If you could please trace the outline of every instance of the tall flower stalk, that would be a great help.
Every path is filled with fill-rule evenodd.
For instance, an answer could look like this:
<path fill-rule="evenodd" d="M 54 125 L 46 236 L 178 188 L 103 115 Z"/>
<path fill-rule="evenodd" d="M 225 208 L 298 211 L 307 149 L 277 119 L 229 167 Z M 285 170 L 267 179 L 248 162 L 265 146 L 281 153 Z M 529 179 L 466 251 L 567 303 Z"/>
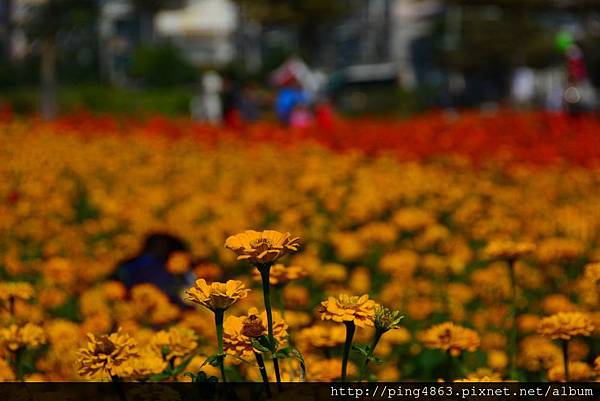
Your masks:
<path fill-rule="evenodd" d="M 510 324 L 511 324 L 509 338 L 510 377 L 514 380 L 516 380 L 518 375 L 516 362 L 517 346 L 517 339 L 518 335 L 517 330 L 517 287 L 515 273 L 515 260 L 513 259 L 508 260 L 511 291 Z"/>
<path fill-rule="evenodd" d="M 510 284 L 510 318 L 509 348 L 508 346 L 510 366 L 509 370 L 511 379 L 518 380 L 517 363 L 516 365 L 518 336 L 517 325 L 517 284 L 515 272 L 515 265 L 518 260 L 532 253 L 534 249 L 534 245 L 528 242 L 517 242 L 509 240 L 496 240 L 490 242 L 485 249 L 485 253 L 491 258 L 504 261 L 508 263 Z"/>
<path fill-rule="evenodd" d="M 276 355 L 277 347 L 277 343 L 273 335 L 273 322 L 270 289 L 270 270 L 276 260 L 289 253 L 296 252 L 299 246 L 299 238 L 292 237 L 290 233 L 283 233 L 273 230 L 256 231 L 252 230 L 248 230 L 244 232 L 227 238 L 224 246 L 236 253 L 238 260 L 244 260 L 254 265 L 260 273 L 262 284 L 264 302 L 267 318 L 267 326 L 269 349 L 272 355 L 278 388 L 281 389 L 281 377 L 278 360 Z"/>
<path fill-rule="evenodd" d="M 348 322 L 344 322 L 346 327 L 346 335 L 343 352 L 341 374 L 341 379 L 342 383 L 347 381 L 347 367 L 350 349 L 351 349 L 353 339 L 356 327 L 354 323 L 350 321 L 350 322 L 346 321 Z"/>
<path fill-rule="evenodd" d="M 264 365 L 264 360 L 260 352 L 254 351 L 255 356 L 264 385 L 267 396 L 269 399 L 272 395 L 271 390 L 265 364 Z"/>
<path fill-rule="evenodd" d="M 226 376 L 224 364 L 224 357 L 225 357 L 223 345 L 223 327 L 224 309 L 215 309 L 214 312 L 216 330 L 218 347 L 218 351 L 217 358 L 223 382 L 226 382 Z"/>
<path fill-rule="evenodd" d="M 370 300 L 368 295 L 356 296 L 350 296 L 346 294 L 340 294 L 337 298 L 331 297 L 321 303 L 319 312 L 322 320 L 330 320 L 336 322 L 344 323 L 346 328 L 346 335 L 342 359 L 341 379 L 344 383 L 347 379 L 347 366 L 353 338 L 356 327 L 374 327 L 375 312 L 378 305 L 372 300 Z"/>
<path fill-rule="evenodd" d="M 268 334 L 269 348 L 273 358 L 273 362 L 278 388 L 281 389 L 281 377 L 278 360 L 276 356 L 277 345 L 273 333 L 273 321 L 271 301 L 270 290 L 270 274 L 271 264 L 258 265 L 257 268 L 261 274 L 263 295 L 267 319 L 267 330 Z"/>
<path fill-rule="evenodd" d="M 569 359 L 568 352 L 569 344 L 569 340 L 567 340 L 563 339 L 561 342 L 563 354 L 563 363 L 564 369 L 565 381 L 568 382 L 570 381 L 569 368 Z"/>
<path fill-rule="evenodd" d="M 225 283 L 216 282 L 209 285 L 204 279 L 200 279 L 195 282 L 194 286 L 186 290 L 186 299 L 203 306 L 210 310 L 214 313 L 217 338 L 218 353 L 216 357 L 219 365 L 223 382 L 227 381 L 224 366 L 224 360 L 225 356 L 223 346 L 223 323 L 225 311 L 235 303 L 241 299 L 246 298 L 248 291 L 242 282 L 234 280 L 230 280 Z"/>
<path fill-rule="evenodd" d="M 371 359 L 373 359 L 375 349 L 381 338 L 387 331 L 398 328 L 400 322 L 403 318 L 399 311 L 393 311 L 384 307 L 380 307 L 376 309 L 375 320 L 375 332 L 372 340 L 367 352 L 359 373 L 359 381 L 362 381 L 367 371 L 367 367 Z"/>
<path fill-rule="evenodd" d="M 561 312 L 542 319 L 539 324 L 538 329 L 538 333 L 555 340 L 561 340 L 563 359 L 564 377 L 566 381 L 570 381 L 569 366 L 569 341 L 576 336 L 590 336 L 595 328 L 590 319 L 586 314 L 579 312 Z"/>

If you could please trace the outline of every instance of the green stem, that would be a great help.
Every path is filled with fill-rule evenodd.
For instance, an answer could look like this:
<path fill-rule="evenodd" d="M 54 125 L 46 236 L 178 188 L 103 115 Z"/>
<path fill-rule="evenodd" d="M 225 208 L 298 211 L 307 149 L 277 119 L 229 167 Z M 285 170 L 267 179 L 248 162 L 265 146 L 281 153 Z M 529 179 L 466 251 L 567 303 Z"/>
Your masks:
<path fill-rule="evenodd" d="M 271 264 L 258 265 L 257 267 L 261 275 L 265 308 L 267 317 L 267 326 L 269 343 L 269 347 L 272 354 L 274 367 L 278 389 L 281 390 L 281 378 L 278 360 L 275 355 L 276 349 L 275 339 L 273 333 L 273 322 L 271 301 L 270 292 L 270 272 Z"/>
<path fill-rule="evenodd" d="M 341 381 L 346 383 L 347 373 L 347 367 L 348 359 L 350 351 L 355 330 L 354 322 L 345 322 L 346 330 L 346 337 L 344 346 L 342 362 Z"/>
<path fill-rule="evenodd" d="M 214 312 L 216 329 L 218 345 L 218 356 L 217 356 L 223 382 L 226 382 L 226 377 L 224 365 L 224 358 L 223 335 L 223 327 L 224 309 L 215 309 Z"/>
<path fill-rule="evenodd" d="M 21 365 L 21 358 L 23 353 L 23 349 L 19 347 L 19 349 L 15 351 L 10 353 L 12 361 L 11 360 L 15 373 L 15 375 L 18 381 L 23 381 L 24 377 L 23 369 Z"/>
<path fill-rule="evenodd" d="M 511 322 L 509 342 L 510 373 L 510 378 L 514 380 L 518 379 L 516 363 L 517 345 L 517 325 L 516 321 L 517 315 L 517 303 L 516 299 L 517 289 L 515 274 L 515 260 L 509 260 L 509 269 L 511 289 L 511 299 L 510 318 Z"/>
<path fill-rule="evenodd" d="M 11 296 L 10 298 L 9 296 L 9 311 L 11 318 L 14 318 L 15 316 L 15 298 Z"/>
<path fill-rule="evenodd" d="M 127 401 L 126 395 L 122 386 L 122 383 L 120 377 L 111 375 L 111 381 L 115 387 L 116 390 L 119 397 L 120 401 Z"/>
<path fill-rule="evenodd" d="M 568 351 L 569 341 L 567 340 L 562 340 L 563 361 L 564 367 L 565 377 L 565 381 L 568 382 L 570 381 L 569 368 L 569 364 Z"/>
<path fill-rule="evenodd" d="M 266 393 L 268 398 L 272 397 L 269 381 L 264 362 L 263 358 L 261 354 L 255 351 L 256 352 L 254 352 L 261 376 L 265 387 Z"/>
<path fill-rule="evenodd" d="M 369 348 L 368 354 L 365 358 L 361 367 L 358 381 L 361 382 L 366 374 L 367 366 L 371 359 L 374 353 L 376 347 L 384 332 L 384 331 L 380 329 L 376 329 L 373 339 Z"/>

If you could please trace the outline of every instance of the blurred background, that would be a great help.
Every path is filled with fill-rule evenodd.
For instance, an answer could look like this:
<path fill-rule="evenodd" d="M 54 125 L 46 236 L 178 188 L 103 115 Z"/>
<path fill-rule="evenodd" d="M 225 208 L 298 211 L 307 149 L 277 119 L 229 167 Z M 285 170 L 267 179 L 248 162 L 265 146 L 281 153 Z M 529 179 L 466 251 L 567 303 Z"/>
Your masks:
<path fill-rule="evenodd" d="M 312 111 L 318 103 L 348 116 L 370 114 L 404 116 L 432 109 L 476 108 L 486 110 L 508 107 L 576 112 L 595 110 L 600 79 L 600 2 L 596 0 L 328 0 L 0 0 L 0 105 L 17 113 L 39 113 L 49 120 L 59 114 L 81 110 L 104 113 L 136 114 L 161 113 L 214 122 L 278 118 L 291 125 L 291 111 L 299 109 L 294 121 L 301 126 L 304 111 Z"/>

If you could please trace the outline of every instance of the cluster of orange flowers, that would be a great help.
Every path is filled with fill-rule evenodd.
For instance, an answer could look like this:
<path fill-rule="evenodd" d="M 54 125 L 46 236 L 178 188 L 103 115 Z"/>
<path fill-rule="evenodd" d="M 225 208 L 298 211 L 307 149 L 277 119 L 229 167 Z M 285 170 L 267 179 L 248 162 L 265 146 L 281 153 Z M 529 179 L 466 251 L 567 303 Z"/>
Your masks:
<path fill-rule="evenodd" d="M 271 143 L 252 146 L 226 138 L 209 146 L 191 140 L 145 135 L 83 137 L 52 134 L 44 125 L 15 120 L 0 131 L 0 319 L 0 380 L 40 381 L 105 380 L 185 381 L 197 378 L 200 373 L 224 379 L 288 381 L 436 379 L 453 380 L 596 380 L 600 373 L 600 362 L 592 341 L 600 333 L 600 214 L 600 170 L 564 164 L 550 167 L 474 165 L 454 156 L 409 163 L 387 155 L 368 156 L 359 152 L 338 153 L 310 143 L 285 150 Z M 150 283 L 129 288 L 110 278 L 119 262 L 135 254 L 145 233 L 168 231 L 188 241 L 190 252 L 173 252 L 165 266 L 173 276 L 196 276 L 193 287 L 181 290 L 182 307 Z"/>

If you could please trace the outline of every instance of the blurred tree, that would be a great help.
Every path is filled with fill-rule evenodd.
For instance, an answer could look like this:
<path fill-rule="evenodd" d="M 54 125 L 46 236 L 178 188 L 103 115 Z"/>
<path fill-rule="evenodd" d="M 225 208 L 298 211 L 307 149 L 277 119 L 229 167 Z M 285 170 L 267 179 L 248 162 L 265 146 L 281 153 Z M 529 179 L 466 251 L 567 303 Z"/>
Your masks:
<path fill-rule="evenodd" d="M 175 85 L 193 82 L 196 76 L 196 71 L 181 55 L 179 50 L 175 46 L 168 44 L 163 45 L 154 45 L 140 46 L 134 53 L 130 70 L 131 76 L 142 81 L 142 83 L 151 86 L 166 86 Z"/>
<path fill-rule="evenodd" d="M 0 43 L 1 51 L 2 53 L 0 57 L 6 62 L 10 62 L 12 57 L 12 48 L 13 26 L 12 13 L 14 2 L 13 0 L 0 0 L 0 14 L 2 18 L 0 20 L 0 32 L 1 38 L 3 43 Z"/>
<path fill-rule="evenodd" d="M 289 26 L 297 31 L 300 50 L 304 58 L 310 59 L 311 53 L 319 44 L 318 38 L 319 28 L 339 18 L 353 9 L 351 0 L 331 0 L 327 1 L 319 0 L 234 0 L 240 7 L 243 16 L 266 26 Z"/>
<path fill-rule="evenodd" d="M 542 8 L 542 4 L 548 5 L 553 0 L 525 0 L 521 1 L 505 0 L 497 0 L 493 2 L 474 0 L 446 0 L 447 10 L 445 19 L 438 28 L 438 55 L 440 64 L 450 71 L 460 72 L 481 90 L 495 93 L 500 96 L 505 95 L 509 88 L 511 75 L 514 68 L 525 65 L 536 68 L 542 68 L 550 65 L 558 56 L 554 43 L 554 31 L 545 26 L 543 17 L 551 14 L 552 10 Z M 471 99 L 476 102 L 487 99 Z"/>
<path fill-rule="evenodd" d="M 24 21 L 24 27 L 29 36 L 32 43 L 36 44 L 39 50 L 40 62 L 40 94 L 41 102 L 40 106 L 42 115 L 45 119 L 51 119 L 55 117 L 58 111 L 57 100 L 57 89 L 58 85 L 57 70 L 57 59 L 60 36 L 74 35 L 78 30 L 88 29 L 90 25 L 95 23 L 97 15 L 97 5 L 95 0 L 43 0 L 33 2 L 28 6 L 27 17 Z"/>

